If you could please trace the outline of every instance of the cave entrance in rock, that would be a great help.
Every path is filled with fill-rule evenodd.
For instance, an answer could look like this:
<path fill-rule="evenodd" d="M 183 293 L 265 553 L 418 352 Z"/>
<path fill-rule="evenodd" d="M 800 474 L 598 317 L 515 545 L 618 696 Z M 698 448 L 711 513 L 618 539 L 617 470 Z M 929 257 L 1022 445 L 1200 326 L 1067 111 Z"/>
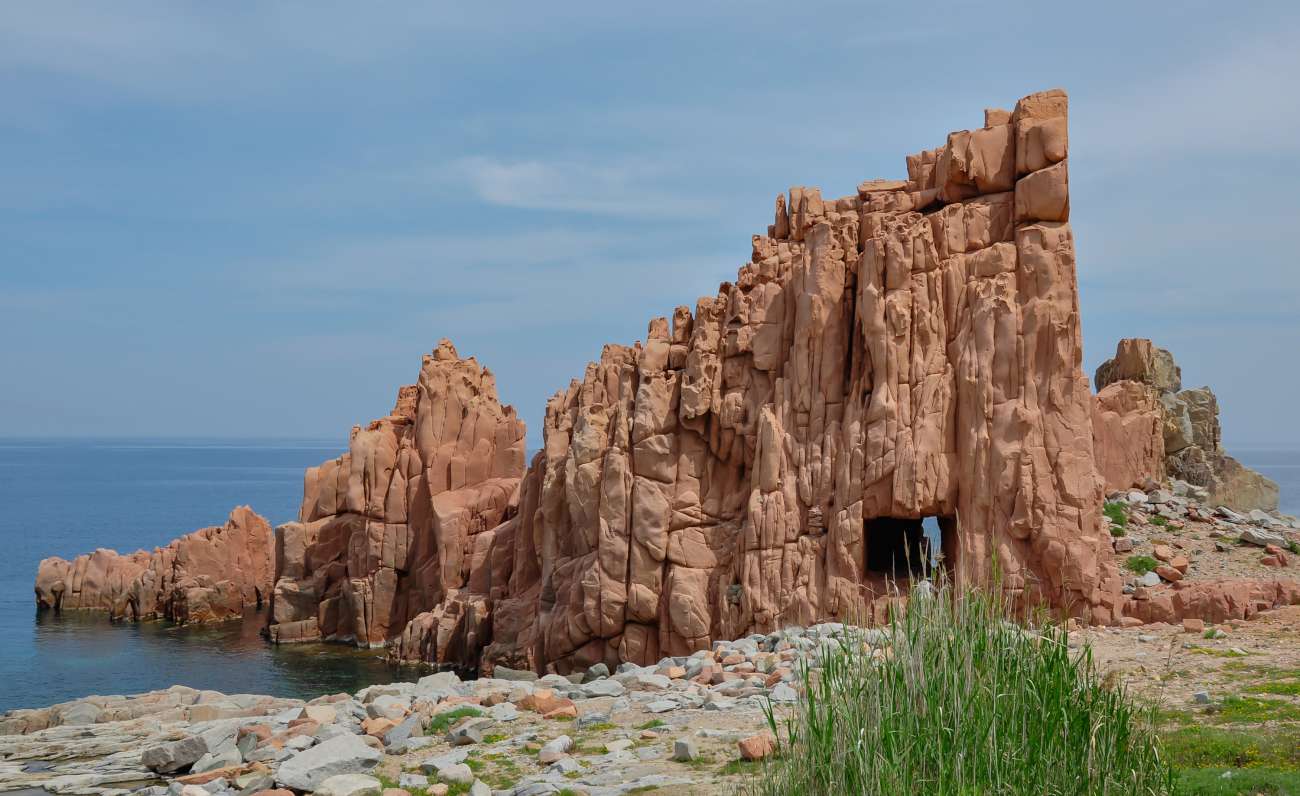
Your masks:
<path fill-rule="evenodd" d="M 880 517 L 864 521 L 864 536 L 866 543 L 866 568 L 869 574 L 900 580 L 934 578 L 940 570 L 949 571 L 954 563 L 957 547 L 956 521 L 954 517 L 938 516 L 912 518 Z"/>

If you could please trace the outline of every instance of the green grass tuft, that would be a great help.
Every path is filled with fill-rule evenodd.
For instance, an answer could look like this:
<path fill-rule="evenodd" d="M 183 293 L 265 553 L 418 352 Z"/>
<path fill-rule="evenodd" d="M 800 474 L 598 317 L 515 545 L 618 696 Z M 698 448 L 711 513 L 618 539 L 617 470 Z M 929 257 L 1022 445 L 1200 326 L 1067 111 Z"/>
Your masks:
<path fill-rule="evenodd" d="M 425 729 L 426 734 L 433 735 L 444 733 L 462 718 L 470 716 L 481 716 L 485 715 L 483 711 L 471 706 L 463 706 L 437 714 L 430 720 Z"/>
<path fill-rule="evenodd" d="M 1135 574 L 1142 575 L 1155 570 L 1159 563 L 1156 559 L 1147 555 L 1135 555 L 1129 557 L 1125 563 L 1126 568 Z"/>
<path fill-rule="evenodd" d="M 780 741 L 781 754 L 756 777 L 751 791 L 762 796 L 829 794 L 932 794 L 943 796 L 987 794 L 1170 794 L 1175 779 L 1154 732 L 1154 712 L 1137 706 L 1123 692 L 1104 686 L 1087 649 L 1071 652 L 1064 628 L 1049 624 L 1032 634 L 1009 622 L 999 590 L 956 593 L 942 585 L 933 597 L 912 600 L 892 618 L 893 655 L 877 662 L 861 644 L 846 641 L 825 657 L 817 676 L 803 671 L 806 696 L 789 717 L 779 720 L 769 707 L 768 722 Z"/>
<path fill-rule="evenodd" d="M 1278 695 L 1300 696 L 1300 682 L 1271 682 L 1255 684 L 1245 689 L 1248 693 L 1258 693 Z"/>
<path fill-rule="evenodd" d="M 1107 501 L 1103 507 L 1103 512 L 1113 526 L 1121 528 L 1126 528 L 1128 524 L 1128 508 L 1126 504 L 1115 501 Z"/>
<path fill-rule="evenodd" d="M 667 726 L 667 723 L 659 719 L 654 719 L 637 726 L 636 729 L 643 730 L 654 729 Z"/>
<path fill-rule="evenodd" d="M 1165 517 L 1161 515 L 1152 515 L 1149 519 L 1150 524 L 1161 527 L 1165 527 L 1169 525 L 1169 520 Z"/>

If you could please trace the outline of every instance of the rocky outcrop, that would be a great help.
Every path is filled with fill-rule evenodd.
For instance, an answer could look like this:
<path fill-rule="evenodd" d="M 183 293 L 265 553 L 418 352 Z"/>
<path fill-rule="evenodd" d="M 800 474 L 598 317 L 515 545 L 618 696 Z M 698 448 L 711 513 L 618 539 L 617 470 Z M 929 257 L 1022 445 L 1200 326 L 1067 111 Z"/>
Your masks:
<path fill-rule="evenodd" d="M 144 619 L 163 618 L 183 623 L 217 621 L 241 617 L 246 610 L 260 607 L 270 594 L 273 569 L 271 528 L 265 519 L 246 506 L 234 509 L 224 525 L 195 531 L 149 553 L 142 550 L 126 556 L 102 548 L 69 561 L 55 557 L 40 562 L 34 588 L 38 607 L 57 610 L 81 609 L 103 611 L 115 618 Z"/>
<path fill-rule="evenodd" d="M 277 567 L 268 634 L 273 641 L 344 640 L 363 646 L 380 646 L 400 635 L 412 617 L 437 609 L 445 631 L 475 639 L 488 614 L 475 610 L 482 597 L 464 596 L 471 590 L 485 596 L 495 584 L 480 558 L 505 531 L 497 527 L 513 513 L 517 488 L 524 469 L 524 426 L 511 408 L 500 405 L 493 375 L 471 358 L 463 360 L 446 340 L 424 358 L 417 384 L 401 388 L 392 414 L 352 431 L 347 454 L 307 471 L 299 520 L 277 529 Z M 440 659 L 468 660 L 460 655 L 444 654 Z M 470 644 L 475 651 L 487 638 Z"/>
<path fill-rule="evenodd" d="M 1144 476 L 1159 481 L 1167 475 L 1208 490 L 1207 502 L 1241 511 L 1256 509 L 1275 511 L 1278 507 L 1279 490 L 1275 482 L 1241 465 L 1222 449 L 1218 401 L 1209 387 L 1182 390 L 1181 371 L 1171 354 L 1145 339 L 1124 339 L 1119 342 L 1115 357 L 1103 363 L 1094 374 L 1098 393 L 1094 408 L 1095 451 L 1109 492 L 1140 485 Z M 1157 464 L 1151 454 L 1159 448 L 1163 453 L 1163 462 Z M 1158 419 L 1158 429 L 1148 429 L 1152 419 Z M 1105 423 L 1095 421 L 1105 415 Z"/>
<path fill-rule="evenodd" d="M 1094 454 L 1097 468 L 1109 492 L 1143 486 L 1149 480 L 1160 482 L 1165 478 L 1165 451 L 1162 431 L 1164 418 L 1161 404 L 1154 390 L 1138 381 L 1122 380 L 1110 384 L 1098 392 L 1093 403 Z"/>
<path fill-rule="evenodd" d="M 1091 396 L 1081 366 L 1074 246 L 1069 221 L 1066 94 L 1058 89 L 1023 98 L 1013 111 L 988 111 L 982 128 L 951 133 L 944 145 L 907 158 L 907 181 L 865 181 L 854 196 L 827 200 L 814 188 L 797 187 L 777 199 L 775 222 L 752 242 L 752 258 L 718 293 L 650 322 L 645 343 L 612 346 L 546 408 L 543 446 L 520 488 L 518 512 L 476 556 L 491 573 L 492 640 L 484 664 L 569 671 L 598 662 L 646 662 L 707 648 L 712 640 L 838 617 L 865 616 L 889 593 L 887 578 L 927 570 L 923 538 L 921 519 L 939 518 L 944 565 L 959 584 L 984 581 L 995 561 L 1012 596 L 1046 602 L 1096 622 L 1117 619 L 1120 583 L 1098 515 L 1104 493 L 1094 465 Z"/>

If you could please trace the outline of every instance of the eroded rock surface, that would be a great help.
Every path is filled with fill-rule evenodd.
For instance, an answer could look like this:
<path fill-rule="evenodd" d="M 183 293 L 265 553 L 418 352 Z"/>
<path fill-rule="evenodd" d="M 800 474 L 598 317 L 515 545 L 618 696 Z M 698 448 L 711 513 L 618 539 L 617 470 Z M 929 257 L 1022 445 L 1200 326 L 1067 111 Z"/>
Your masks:
<path fill-rule="evenodd" d="M 39 566 L 34 590 L 38 607 L 59 610 L 81 609 L 103 611 L 116 618 L 145 619 L 163 618 L 183 623 L 227 620 L 238 617 L 269 599 L 273 570 L 273 536 L 268 522 L 246 506 L 234 509 L 224 525 L 201 529 L 175 540 L 165 547 L 125 555 L 103 548 L 68 561 L 57 557 L 44 559 Z"/>
<path fill-rule="evenodd" d="M 1131 379 L 1112 382 L 1098 391 L 1093 404 L 1094 453 L 1097 467 L 1107 489 L 1112 491 L 1144 486 L 1148 481 L 1161 482 L 1166 476 L 1165 451 L 1163 434 L 1164 414 L 1158 394 L 1146 384 Z"/>
<path fill-rule="evenodd" d="M 1094 408 L 1095 455 L 1109 491 L 1142 485 L 1147 477 L 1159 482 L 1166 474 L 1208 490 L 1207 502 L 1241 511 L 1278 509 L 1278 484 L 1239 463 L 1223 450 L 1217 398 L 1209 387 L 1182 389 L 1181 372 L 1169 351 L 1156 347 L 1149 339 L 1121 339 L 1114 357 L 1097 368 L 1095 379 L 1098 392 Z M 1161 461 L 1155 460 L 1156 451 L 1160 451 Z"/>
<path fill-rule="evenodd" d="M 524 468 L 524 425 L 512 408 L 500 405 L 493 375 L 471 358 L 461 359 L 446 339 L 424 359 L 417 384 L 401 388 L 392 414 L 352 431 L 348 453 L 307 471 L 300 520 L 277 529 L 277 568 L 269 633 L 273 641 L 351 640 L 361 646 L 381 646 L 401 634 L 412 617 L 434 610 L 437 618 L 413 626 L 429 630 L 406 641 L 413 657 L 464 662 L 488 640 L 488 614 L 482 602 L 496 584 L 492 562 L 485 558 L 499 536 L 508 550 L 509 526 L 497 527 L 513 513 L 514 495 Z"/>
<path fill-rule="evenodd" d="M 544 449 L 534 458 L 520 491 L 518 515 L 496 535 L 485 559 L 510 561 L 508 583 L 492 603 L 493 639 L 485 663 L 530 669 L 553 665 L 563 672 L 601 662 L 646 662 L 707 648 L 713 640 L 839 617 L 868 615 L 886 591 L 885 578 L 908 569 L 902 554 L 925 557 L 920 518 L 941 517 L 945 563 L 958 584 L 983 580 L 996 556 L 1008 590 L 1104 623 L 1118 618 L 1120 583 L 1098 515 L 1104 492 L 1094 466 L 1091 395 L 1081 366 L 1074 246 L 1068 219 L 1067 95 L 1057 89 L 1026 97 L 1011 111 L 990 111 L 983 128 L 952 133 L 944 145 L 907 158 L 907 181 L 865 181 L 856 195 L 828 200 L 815 188 L 797 187 L 777 199 L 774 224 L 753 239 L 751 261 L 714 295 L 650 323 L 645 343 L 606 346 L 599 360 L 547 405 Z"/>

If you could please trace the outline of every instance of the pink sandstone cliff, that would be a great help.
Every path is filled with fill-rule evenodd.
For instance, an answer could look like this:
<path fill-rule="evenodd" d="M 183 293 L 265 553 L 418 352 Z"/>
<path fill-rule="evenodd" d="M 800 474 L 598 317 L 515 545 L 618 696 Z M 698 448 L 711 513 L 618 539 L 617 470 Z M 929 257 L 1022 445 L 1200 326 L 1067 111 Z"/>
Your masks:
<path fill-rule="evenodd" d="M 497 527 L 510 509 L 524 466 L 524 426 L 512 409 L 499 404 L 493 375 L 473 359 L 460 359 L 451 343 L 444 340 L 431 355 L 425 355 L 417 384 L 401 388 L 393 413 L 365 427 L 353 429 L 347 454 L 307 471 L 300 520 L 278 528 L 276 572 L 269 635 L 273 641 L 348 640 L 362 646 L 381 646 L 401 632 L 410 618 L 435 608 L 471 637 L 478 628 L 487 633 L 487 609 L 480 598 L 461 599 L 461 593 L 487 591 L 482 567 L 474 568 L 483 551 L 492 547 Z"/>
<path fill-rule="evenodd" d="M 998 581 L 1014 600 L 1045 604 L 1092 623 L 1248 616 L 1272 603 L 1300 601 L 1300 586 L 1284 581 L 1178 582 L 1126 594 L 1101 509 L 1106 492 L 1222 460 L 1214 396 L 1179 390 L 1176 367 L 1150 346 L 1125 340 L 1093 397 L 1081 368 L 1078 294 L 1069 213 L 1067 95 L 1055 89 L 1023 98 L 1012 111 L 988 110 L 983 128 L 950 134 L 943 145 L 907 158 L 907 180 L 863 182 L 854 196 L 825 200 L 816 188 L 797 187 L 776 199 L 774 223 L 753 239 L 751 260 L 715 294 L 649 323 L 645 342 L 605 346 L 599 359 L 546 405 L 543 447 L 524 470 L 524 424 L 498 399 L 492 374 L 445 341 L 424 358 L 417 384 L 401 388 L 391 414 L 352 431 L 347 454 L 307 471 L 299 519 L 279 528 L 254 596 L 272 600 L 266 633 L 273 642 L 332 640 L 388 649 L 398 659 L 489 670 L 498 666 L 567 672 L 597 663 L 650 662 L 785 625 L 881 618 L 902 583 L 941 567 L 960 587 Z M 178 591 L 155 574 L 166 555 L 98 553 L 73 562 L 42 562 L 37 601 L 64 607 L 98 607 L 123 615 L 194 616 L 192 594 L 245 592 L 200 576 Z M 936 518 L 941 542 L 934 551 L 920 529 L 923 518 Z"/>
<path fill-rule="evenodd" d="M 995 561 L 1012 596 L 1044 601 L 1093 622 L 1118 621 L 1121 583 L 1099 514 L 1104 492 L 1093 461 L 1092 399 L 1081 364 L 1074 249 L 1069 220 L 1066 93 L 1058 90 L 1027 96 L 1011 111 L 988 111 L 984 128 L 950 134 L 942 146 L 907 158 L 908 180 L 865 182 L 854 196 L 825 200 L 817 189 L 795 188 L 777 199 L 775 222 L 753 241 L 751 261 L 714 295 L 650 323 L 645 343 L 612 346 L 546 408 L 544 449 L 535 456 L 519 490 L 517 512 L 473 548 L 467 580 L 474 604 L 491 607 L 491 633 L 482 664 L 566 671 L 601 661 L 649 661 L 786 624 L 865 616 L 886 593 L 886 579 L 925 555 L 920 519 L 940 517 L 944 564 L 958 583 L 982 582 Z M 445 661 L 443 650 L 463 651 L 465 636 L 438 610 L 415 618 L 394 649 L 398 657 Z"/>
<path fill-rule="evenodd" d="M 149 553 L 142 550 L 126 556 L 105 548 L 69 561 L 56 557 L 44 559 L 39 566 L 35 584 L 37 607 L 59 610 L 76 609 L 103 611 L 115 618 L 141 619 L 164 618 L 179 622 L 219 621 L 240 617 L 249 609 L 258 608 L 269 597 L 272 580 L 272 531 L 267 521 L 246 506 L 234 509 L 224 525 L 195 531 Z"/>

